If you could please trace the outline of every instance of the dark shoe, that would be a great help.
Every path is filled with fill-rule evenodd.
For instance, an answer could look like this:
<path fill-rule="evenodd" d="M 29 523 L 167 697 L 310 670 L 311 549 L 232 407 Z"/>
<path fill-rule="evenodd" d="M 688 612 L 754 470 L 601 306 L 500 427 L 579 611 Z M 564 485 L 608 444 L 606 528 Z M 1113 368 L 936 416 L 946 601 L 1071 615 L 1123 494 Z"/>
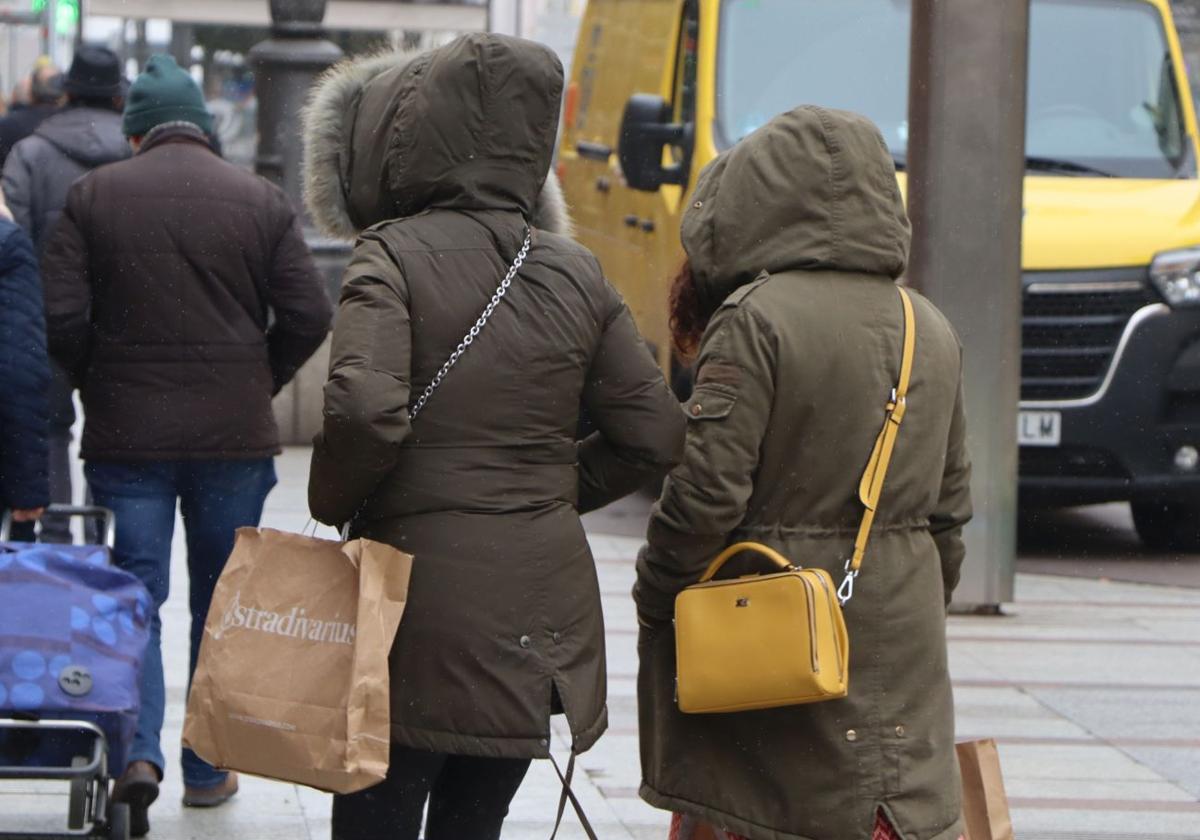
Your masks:
<path fill-rule="evenodd" d="M 149 831 L 148 808 L 158 797 L 160 776 L 158 769 L 149 761 L 135 761 L 130 763 L 124 772 L 114 785 L 111 797 L 113 802 L 123 802 L 128 804 L 130 809 L 130 832 L 133 837 L 144 837 Z"/>
<path fill-rule="evenodd" d="M 218 806 L 232 798 L 238 791 L 238 778 L 236 772 L 229 772 L 224 781 L 216 785 L 208 787 L 197 787 L 185 786 L 183 805 L 187 807 L 205 808 Z"/>

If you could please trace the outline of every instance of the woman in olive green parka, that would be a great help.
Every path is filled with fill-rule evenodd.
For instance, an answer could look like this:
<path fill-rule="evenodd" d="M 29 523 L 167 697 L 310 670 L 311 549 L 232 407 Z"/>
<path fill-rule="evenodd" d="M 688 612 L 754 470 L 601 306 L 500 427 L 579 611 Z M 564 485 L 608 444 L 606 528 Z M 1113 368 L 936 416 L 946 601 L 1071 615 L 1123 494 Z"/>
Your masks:
<path fill-rule="evenodd" d="M 308 496 L 314 518 L 399 547 L 415 555 L 408 605 L 390 656 L 393 759 L 389 779 L 377 788 L 334 800 L 334 838 L 416 838 L 428 795 L 427 838 L 493 838 L 530 759 L 548 756 L 551 711 L 565 712 L 576 753 L 590 748 L 606 727 L 604 639 L 598 578 L 578 514 L 608 503 L 666 472 L 681 454 L 685 420 L 626 308 L 589 251 L 570 240 L 554 186 L 546 187 L 564 78 L 552 51 L 528 41 L 476 33 L 416 57 L 387 55 L 343 66 L 321 83 L 308 115 L 308 201 L 314 216 L 332 234 L 358 233 L 335 324 L 322 430 L 315 442 Z M 478 317 L 522 248 L 528 230 L 530 250 L 505 297 L 415 420 L 409 410 Z M 599 431 L 576 444 L 581 405 Z"/>
<path fill-rule="evenodd" d="M 749 540 L 766 543 L 800 565 L 827 569 L 839 583 L 863 512 L 856 491 L 900 369 L 903 315 L 894 280 L 905 270 L 910 232 L 890 156 L 875 126 L 857 115 L 806 106 L 780 116 L 715 160 L 701 175 L 681 231 L 690 269 L 677 292 L 676 335 L 686 340 L 688 321 L 707 325 L 699 350 L 684 460 L 669 476 L 650 525 L 635 592 L 641 619 L 639 696 L 644 798 L 653 805 L 699 818 L 751 840 L 869 840 L 878 818 L 907 840 L 954 840 L 962 833 L 950 680 L 947 670 L 945 612 L 964 557 L 961 529 L 970 516 L 959 341 L 936 307 L 916 294 L 916 352 L 908 406 L 862 569 L 846 611 L 852 656 L 847 699 L 749 713 L 684 715 L 674 702 L 673 600 L 728 543 Z"/>

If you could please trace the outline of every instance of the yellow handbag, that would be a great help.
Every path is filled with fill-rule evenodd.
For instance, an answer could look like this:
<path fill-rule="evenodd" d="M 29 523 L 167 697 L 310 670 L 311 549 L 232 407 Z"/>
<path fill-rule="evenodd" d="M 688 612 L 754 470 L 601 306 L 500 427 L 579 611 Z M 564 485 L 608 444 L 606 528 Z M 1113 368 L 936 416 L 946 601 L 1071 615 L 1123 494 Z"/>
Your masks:
<path fill-rule="evenodd" d="M 826 570 L 797 566 L 770 547 L 750 541 L 730 545 L 714 559 L 698 583 L 679 593 L 674 604 L 677 668 L 677 703 L 684 713 L 737 712 L 816 702 L 845 697 L 848 691 L 849 663 L 848 637 L 842 609 L 852 597 L 899 429 L 905 414 L 915 346 L 915 321 L 911 299 L 905 290 L 898 287 L 904 311 L 904 337 L 900 377 L 887 402 L 885 420 L 859 484 L 859 497 L 865 510 L 840 588 Z M 751 551 L 769 559 L 781 570 L 775 573 L 715 581 L 715 576 L 732 556 Z"/>

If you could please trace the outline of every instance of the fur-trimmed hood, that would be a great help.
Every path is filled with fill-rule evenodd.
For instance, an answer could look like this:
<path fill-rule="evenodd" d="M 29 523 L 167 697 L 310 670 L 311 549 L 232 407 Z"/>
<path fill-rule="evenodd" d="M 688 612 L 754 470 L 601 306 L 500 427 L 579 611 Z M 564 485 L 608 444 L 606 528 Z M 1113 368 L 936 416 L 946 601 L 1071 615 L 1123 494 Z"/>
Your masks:
<path fill-rule="evenodd" d="M 548 48 L 516 38 L 479 33 L 466 35 L 443 47 L 419 53 L 389 52 L 339 63 L 318 81 L 305 114 L 305 199 L 312 218 L 327 235 L 348 239 L 380 221 L 412 215 L 430 207 L 473 209 L 518 209 L 537 227 L 556 233 L 569 233 L 570 222 L 559 185 L 550 169 L 563 84 L 562 65 Z"/>

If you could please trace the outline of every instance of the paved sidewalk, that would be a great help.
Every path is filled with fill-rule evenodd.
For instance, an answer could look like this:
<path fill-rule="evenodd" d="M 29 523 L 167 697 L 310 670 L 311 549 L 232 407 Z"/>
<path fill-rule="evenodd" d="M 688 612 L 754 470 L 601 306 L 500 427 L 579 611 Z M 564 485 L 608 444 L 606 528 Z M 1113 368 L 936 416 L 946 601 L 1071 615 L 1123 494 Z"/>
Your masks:
<path fill-rule="evenodd" d="M 955 680 L 960 738 L 995 736 L 999 741 L 1018 840 L 1197 840 L 1200 836 L 1200 590 L 1020 574 L 1016 602 L 1005 617 L 955 617 L 950 620 L 951 668 Z M 600 572 L 608 634 L 611 730 L 582 760 L 577 791 L 602 840 L 666 840 L 666 817 L 637 800 L 636 620 L 629 596 L 638 539 L 589 532 Z M 171 766 L 160 802 L 151 810 L 154 840 L 327 838 L 329 796 L 292 786 L 244 777 L 242 792 L 229 806 L 207 812 L 181 809 L 178 770 Z M 164 614 L 169 706 L 165 743 L 179 743 L 186 672 L 186 593 L 181 534 L 176 535 L 175 585 Z M 544 840 L 549 837 L 560 787 L 547 762 L 537 762 L 518 796 L 504 835 L 505 840 Z M 279 461 L 280 484 L 268 501 L 264 525 L 298 531 L 306 525 L 307 449 L 291 449 Z M 65 814 L 65 801 L 51 785 L 0 785 L 0 830 L 47 825 L 48 814 Z M 583 838 L 572 818 L 560 838 Z M 555 724 L 558 754 L 565 753 L 564 732 Z"/>

